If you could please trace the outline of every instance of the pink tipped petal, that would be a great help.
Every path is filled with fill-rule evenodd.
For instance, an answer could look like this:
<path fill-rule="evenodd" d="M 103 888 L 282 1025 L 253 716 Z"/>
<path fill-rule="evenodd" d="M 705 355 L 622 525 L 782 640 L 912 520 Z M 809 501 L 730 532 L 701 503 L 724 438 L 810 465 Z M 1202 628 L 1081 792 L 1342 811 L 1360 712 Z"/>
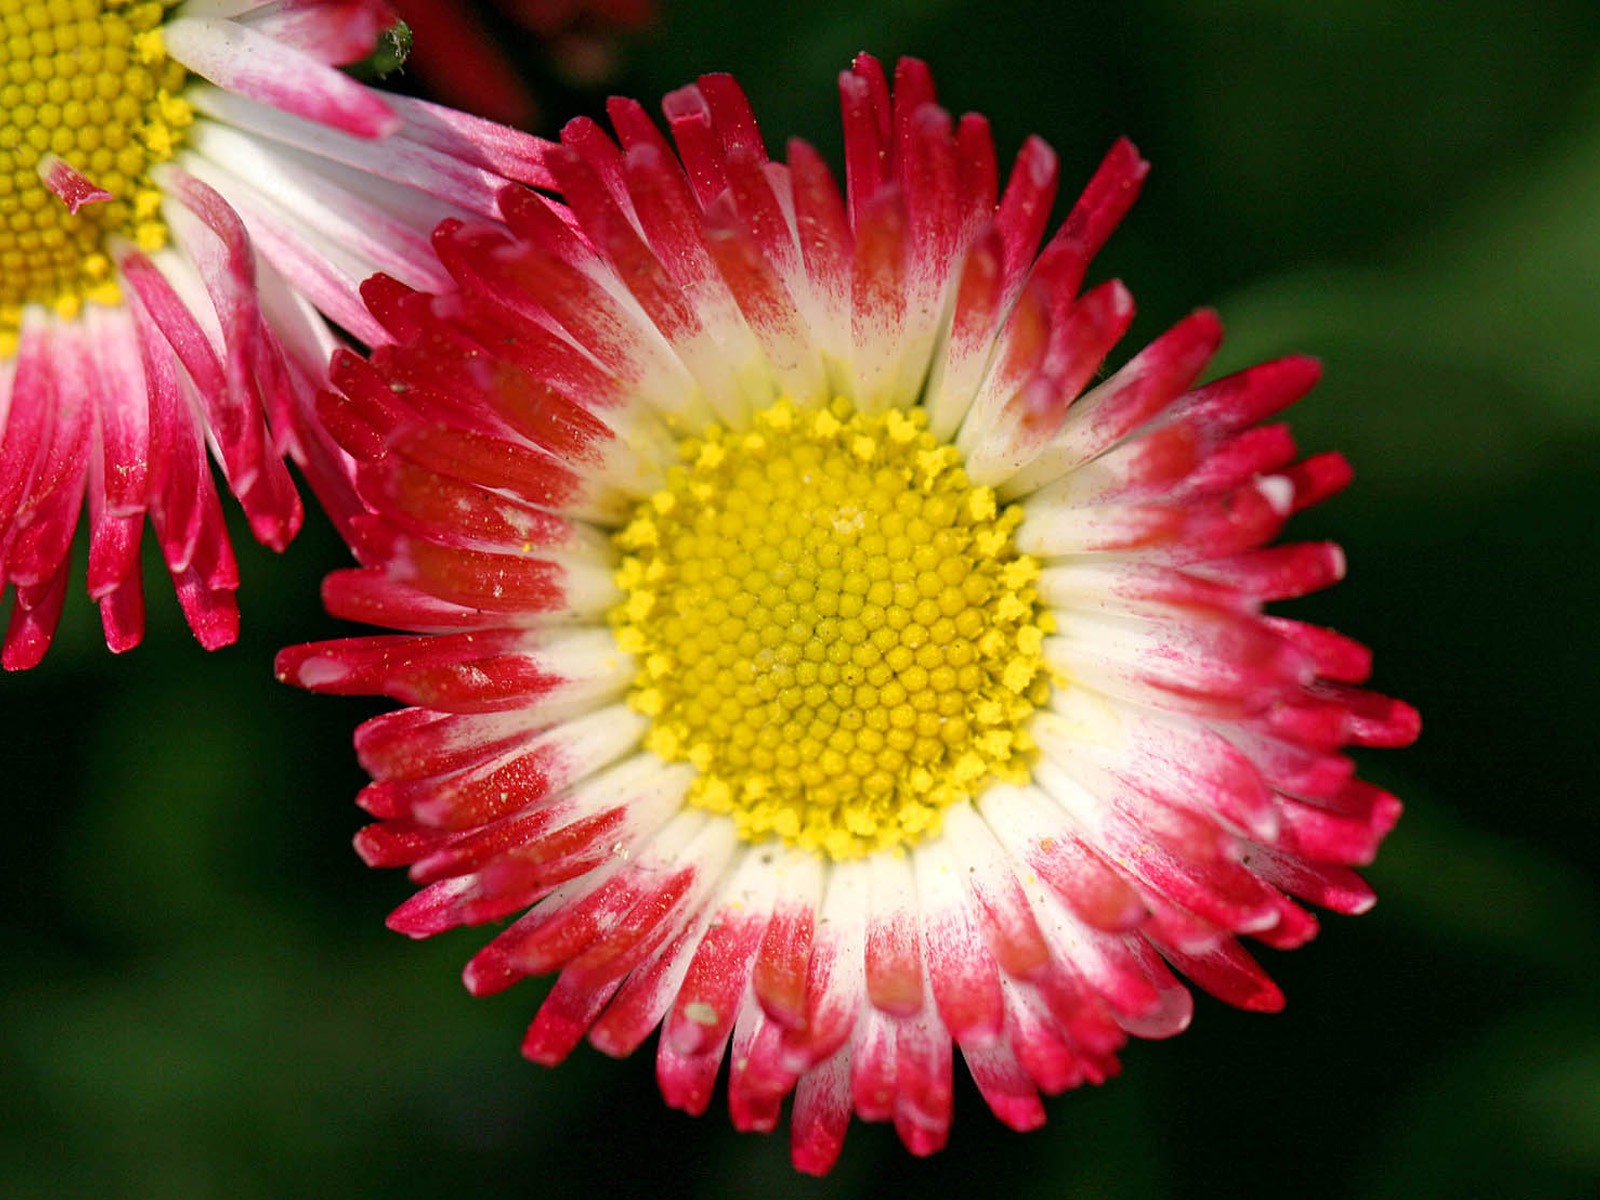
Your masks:
<path fill-rule="evenodd" d="M 16 357 L 8 372 L 4 431 L 0 446 L 0 538 L 5 537 L 16 518 L 17 511 L 35 480 L 43 450 L 48 444 L 56 410 L 56 384 L 51 365 L 57 335 L 37 309 L 29 308 L 24 315 Z"/>
<path fill-rule="evenodd" d="M 113 654 L 120 654 L 135 647 L 142 641 L 145 625 L 145 611 L 142 573 L 135 559 L 133 566 L 116 588 L 99 599 L 99 606 L 107 647 Z"/>
<path fill-rule="evenodd" d="M 875 1009 L 896 1016 L 913 1016 L 922 1009 L 924 996 L 922 952 L 918 930 L 919 923 L 916 886 L 909 861 L 903 857 L 880 856 L 870 863 L 871 911 L 866 931 L 865 962 L 867 996 Z"/>
<path fill-rule="evenodd" d="M 94 431 L 96 382 L 83 338 L 75 331 L 64 331 L 54 350 L 56 416 L 51 438 L 37 461 L 37 471 L 13 516 L 5 567 L 9 580 L 22 588 L 38 588 L 60 576 L 83 504 Z"/>
<path fill-rule="evenodd" d="M 150 407 L 135 327 L 131 322 L 102 315 L 96 310 L 90 315 L 90 351 L 95 357 L 100 398 L 98 436 L 101 450 L 103 490 L 107 513 L 116 516 L 142 515 L 148 502 L 147 491 L 150 469 Z"/>
<path fill-rule="evenodd" d="M 731 1032 L 740 997 L 759 949 L 767 918 L 767 913 L 743 913 L 725 909 L 701 942 L 662 1028 L 662 1053 L 690 1059 L 720 1050 Z"/>
<path fill-rule="evenodd" d="M 1213 949 L 1201 952 L 1185 950 L 1150 930 L 1145 934 L 1171 963 L 1203 989 L 1227 1003 L 1249 1011 L 1274 1012 L 1281 1010 L 1285 1001 L 1282 992 L 1265 974 L 1261 967 L 1231 938 L 1224 940 Z"/>
<path fill-rule="evenodd" d="M 1315 938 L 1319 930 L 1319 922 L 1314 915 L 1284 896 L 1279 896 L 1276 901 L 1278 912 L 1278 921 L 1270 927 L 1255 932 L 1251 935 L 1271 948 L 1277 950 L 1290 950 L 1299 948 Z"/>
<path fill-rule="evenodd" d="M 918 1018 L 903 1021 L 896 1027 L 896 1093 L 893 1122 L 902 1143 L 914 1156 L 926 1156 L 945 1148 L 952 1114 L 952 1050 L 950 1037 L 929 1012 Z"/>
<path fill-rule="evenodd" d="M 1026 1132 L 1043 1126 L 1045 1119 L 1045 1111 L 1035 1084 L 1021 1066 L 1015 1054 L 1005 1042 L 998 1041 L 981 1048 L 962 1044 L 962 1054 L 981 1095 L 997 1117 L 1009 1127 L 1020 1132 Z"/>
<path fill-rule="evenodd" d="M 570 970 L 562 974 L 546 998 L 524 1038 L 521 1049 L 524 1057 L 540 1065 L 555 1066 L 564 1060 L 582 1039 L 587 1030 L 617 990 L 620 980 L 613 980 L 596 986 L 579 974 Z"/>
<path fill-rule="evenodd" d="M 791 854 L 779 878 L 780 895 L 759 947 L 751 982 L 765 1014 L 783 1028 L 794 1029 L 805 1021 L 806 981 L 822 884 L 820 864 L 809 855 Z"/>
<path fill-rule="evenodd" d="M 703 911 L 698 921 L 681 930 L 675 938 L 652 959 L 629 975 L 606 1010 L 589 1030 L 589 1041 L 601 1052 L 617 1057 L 633 1053 L 656 1029 L 670 1008 L 700 942 L 709 918 Z"/>
<path fill-rule="evenodd" d="M 27 670 L 37 665 L 47 651 L 56 631 L 64 604 L 67 585 L 67 565 L 64 561 L 54 576 L 37 585 L 17 587 L 10 616 L 0 649 L 0 666 L 9 671 Z"/>
<path fill-rule="evenodd" d="M 985 423 L 983 407 L 969 417 L 957 441 L 967 450 L 967 469 L 974 483 L 1001 486 L 1041 452 L 1059 432 L 1071 404 L 1133 319 L 1132 297 L 1118 281 L 1096 288 L 1067 310 L 1052 312 L 1047 339 L 1034 376 L 1004 403 L 991 424 Z"/>
<path fill-rule="evenodd" d="M 1279 412 L 1303 396 L 1320 379 L 1321 367 L 1317 360 L 1304 356 L 1291 356 L 1248 368 L 1188 393 L 1173 408 L 1174 414 L 1199 421 L 1221 433 L 1237 432 Z"/>
<path fill-rule="evenodd" d="M 1125 138 L 1118 140 L 1102 161 L 1062 226 L 1046 246 L 1040 257 L 1040 267 L 1049 264 L 1054 268 L 1058 259 L 1067 281 L 1064 290 L 1070 294 L 1077 290 L 1087 266 L 1131 207 L 1138 194 L 1151 165 L 1141 158 L 1132 143 Z"/>
<path fill-rule="evenodd" d="M 666 95 L 662 102 L 662 109 L 700 207 L 708 207 L 726 188 L 727 184 L 722 154 L 712 127 L 712 114 L 699 85 L 690 84 Z"/>
<path fill-rule="evenodd" d="M 1265 622 L 1269 628 L 1298 647 L 1312 659 L 1319 675 L 1326 679 L 1343 683 L 1363 683 L 1371 673 L 1373 655 L 1365 646 L 1335 631 L 1281 618 L 1266 618 Z"/>
<path fill-rule="evenodd" d="M 941 352 L 935 356 L 926 404 L 931 429 L 939 437 L 950 437 L 961 425 L 978 390 L 1006 301 L 1003 291 L 1004 246 L 998 231 L 991 227 L 979 233 L 967 247 L 965 258 L 956 277 L 952 299 L 953 309 Z"/>
<path fill-rule="evenodd" d="M 1371 909 L 1376 902 L 1376 894 L 1368 884 L 1349 868 L 1330 863 L 1315 863 L 1262 847 L 1251 850 L 1250 863 L 1268 881 L 1297 897 L 1341 914 L 1358 915 Z"/>
<path fill-rule="evenodd" d="M 848 1055 L 841 1053 L 803 1075 L 796 1089 L 791 1132 L 791 1151 L 795 1168 L 807 1174 L 818 1176 L 827 1174 L 838 1159 L 848 1127 L 851 1109 L 848 1073 Z"/>
<path fill-rule="evenodd" d="M 946 815 L 946 839 L 960 867 L 964 865 L 971 905 L 968 915 L 982 935 L 1000 970 L 1015 978 L 1029 978 L 1044 968 L 1051 955 L 1013 870 L 1013 862 L 980 817 L 967 805 L 952 808 Z"/>
<path fill-rule="evenodd" d="M 963 886 L 964 874 L 944 838 L 919 846 L 914 858 L 923 940 L 923 961 L 940 1017 L 952 1036 L 982 1045 L 997 1037 L 1004 1017 L 997 965 L 970 918 Z"/>
<path fill-rule="evenodd" d="M 1222 330 L 1217 316 L 1207 309 L 1196 312 L 1144 349 L 1102 384 L 1097 386 L 1069 409 L 1058 438 L 1003 486 L 1007 495 L 1020 495 L 1062 476 L 1101 454 L 1169 406 L 1194 380 L 1221 342 Z"/>
<path fill-rule="evenodd" d="M 382 138 L 396 133 L 402 120 L 380 96 L 307 53 L 250 28 L 217 18 L 183 17 L 166 24 L 163 31 L 166 51 L 196 74 L 226 90 L 361 138 Z"/>
<path fill-rule="evenodd" d="M 86 205 L 111 201 L 115 198 L 113 194 L 100 187 L 58 155 L 47 151 L 37 161 L 36 170 L 41 181 L 67 208 L 70 214 L 75 214 Z"/>
<path fill-rule="evenodd" d="M 844 128 L 846 186 L 851 226 L 858 229 L 862 223 L 864 208 L 888 181 L 887 143 L 890 135 L 889 88 L 881 66 L 871 55 L 860 54 L 850 70 L 840 74 L 838 82 Z"/>
<path fill-rule="evenodd" d="M 888 1121 L 893 1117 L 897 1071 L 896 1038 L 897 1021 L 881 1012 L 866 1013 L 850 1047 L 850 1084 L 854 1111 L 860 1119 L 870 1121 Z"/>
<path fill-rule="evenodd" d="M 1284 473 L 1294 486 L 1295 492 L 1294 506 L 1296 511 L 1315 505 L 1343 490 L 1353 480 L 1353 469 L 1343 455 L 1336 451 L 1314 456 L 1286 469 Z"/>
<path fill-rule="evenodd" d="M 1021 147 L 994 216 L 994 226 L 1001 240 L 1004 278 L 1003 294 L 1009 299 L 1034 260 L 1055 198 L 1059 175 L 1058 158 L 1053 149 L 1037 137 L 1028 137 Z"/>
<path fill-rule="evenodd" d="M 202 646 L 209 650 L 232 644 L 238 639 L 239 616 L 234 587 L 213 585 L 207 582 L 199 571 L 193 567 L 173 577 L 176 594 L 187 623 Z"/>
<path fill-rule="evenodd" d="M 385 94 L 384 100 L 403 118 L 405 140 L 489 173 L 533 187 L 548 188 L 554 182 L 546 160 L 554 143 L 480 117 L 409 96 Z"/>
<path fill-rule="evenodd" d="M 736 1022 L 731 1044 L 729 1083 L 729 1112 L 734 1128 L 741 1132 L 769 1133 L 775 1130 L 781 1118 L 784 1099 L 796 1080 L 792 1073 L 770 1067 L 771 1048 L 775 1047 L 777 1034 L 754 998 L 747 994 Z"/>
<path fill-rule="evenodd" d="M 784 1036 L 788 1060 L 800 1070 L 832 1057 L 847 1040 L 866 998 L 863 971 L 864 930 L 861 916 L 867 900 L 868 879 L 864 865 L 844 861 L 833 865 L 828 878 L 808 970 L 806 1018 L 804 1024 Z"/>
<path fill-rule="evenodd" d="M 279 43 L 301 50 L 325 63 L 342 66 L 367 57 L 383 32 L 397 19 L 381 0 L 283 0 L 277 4 L 243 14 L 242 25 Z"/>
<path fill-rule="evenodd" d="M 888 186 L 863 203 L 855 223 L 855 253 L 852 265 L 851 333 L 856 362 L 856 392 L 863 408 L 872 412 L 887 407 L 886 396 L 896 393 L 897 352 L 902 349 L 906 318 L 905 271 L 905 219 L 900 192 Z"/>

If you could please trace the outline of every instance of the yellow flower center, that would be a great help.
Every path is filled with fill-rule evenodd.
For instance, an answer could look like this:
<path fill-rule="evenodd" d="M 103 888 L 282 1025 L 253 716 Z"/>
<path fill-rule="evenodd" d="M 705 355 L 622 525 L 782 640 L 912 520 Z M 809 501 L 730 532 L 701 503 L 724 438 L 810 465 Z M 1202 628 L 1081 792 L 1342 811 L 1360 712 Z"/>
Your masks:
<path fill-rule="evenodd" d="M 698 770 L 689 801 L 732 817 L 748 842 L 776 838 L 841 859 L 907 843 L 938 830 L 941 810 L 996 779 L 1025 777 L 1032 749 L 1025 721 L 1051 690 L 1040 652 L 1050 617 L 1036 606 L 1037 562 L 1014 551 L 1017 508 L 998 509 L 992 490 L 970 485 L 957 451 L 926 432 L 922 409 L 865 417 L 840 399 L 824 410 L 802 410 L 781 400 L 740 432 L 716 428 L 680 444 L 682 463 L 614 539 L 623 556 L 616 580 L 626 597 L 611 614 L 618 645 L 641 663 L 629 703 L 653 720 L 646 744 L 665 760 L 689 760 Z"/>
<path fill-rule="evenodd" d="M 159 213 L 161 192 L 147 175 L 151 166 L 173 156 L 192 117 L 190 106 L 177 95 L 187 76 L 184 68 L 166 56 L 159 27 L 172 0 L 0 0 L 0 273 L 0 354 L 13 354 L 23 306 L 41 303 L 70 318 L 87 301 L 112 304 L 119 300 L 107 240 L 119 236 L 149 251 L 164 245 L 167 231 Z M 40 177 L 55 156 L 113 199 L 85 204 L 74 214 Z"/>

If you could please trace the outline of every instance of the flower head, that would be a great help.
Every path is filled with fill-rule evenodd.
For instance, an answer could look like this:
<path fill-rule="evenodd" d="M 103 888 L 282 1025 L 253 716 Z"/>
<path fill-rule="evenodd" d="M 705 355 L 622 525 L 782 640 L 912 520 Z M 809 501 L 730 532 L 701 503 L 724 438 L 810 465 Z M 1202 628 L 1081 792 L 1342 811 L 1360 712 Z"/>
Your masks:
<path fill-rule="evenodd" d="M 819 1173 L 837 1156 L 850 1115 L 892 1122 L 914 1153 L 946 1140 L 955 1047 L 997 1116 L 1020 1129 L 1044 1119 L 1040 1095 L 1107 1078 L 1127 1035 L 1167 1037 L 1188 1024 L 1191 998 L 1174 971 L 1244 1008 L 1276 1009 L 1282 997 L 1236 939 L 1287 949 L 1313 936 L 1316 920 L 1297 901 L 1358 913 L 1374 899 L 1357 874 L 1399 813 L 1393 797 L 1355 779 L 1345 745 L 1402 745 L 1418 732 L 1412 709 L 1362 690 L 1368 652 L 1342 636 L 1261 610 L 1336 580 L 1344 559 L 1327 543 L 1266 547 L 1290 515 L 1347 482 L 1337 455 L 1300 460 L 1283 426 L 1262 423 L 1313 385 L 1316 364 L 1294 357 L 1194 386 L 1221 336 L 1215 316 L 1196 312 L 1104 378 L 1101 365 L 1133 314 L 1120 283 L 1080 290 L 1089 261 L 1132 202 L 1147 168 L 1127 142 L 1114 146 L 1059 231 L 1039 249 L 1057 178 L 1054 155 L 1031 139 L 1002 191 L 986 122 L 939 109 L 925 67 L 902 60 L 893 82 L 866 56 L 842 77 L 847 190 L 801 142 L 774 163 L 733 80 L 713 75 L 665 100 L 676 153 L 635 103 L 612 102 L 615 143 L 590 121 L 572 123 L 547 159 L 567 208 L 522 190 L 501 197 L 509 227 L 451 221 L 436 236 L 456 292 L 438 300 L 377 280 L 368 294 L 396 341 L 333 369 L 344 399 L 326 412 L 360 469 L 359 567 L 329 577 L 324 596 L 334 614 L 407 631 L 298 647 L 279 656 L 280 677 L 323 692 L 388 694 L 411 706 L 366 723 L 356 745 L 372 777 L 358 849 L 372 865 L 406 865 L 422 888 L 389 922 L 414 937 L 521 912 L 466 968 L 475 994 L 560 971 L 523 1044 L 529 1058 L 555 1063 L 584 1038 L 611 1055 L 632 1052 L 659 1026 L 658 1079 L 670 1104 L 700 1112 L 727 1057 L 730 1109 L 741 1129 L 772 1129 L 791 1093 L 794 1161 Z"/>
<path fill-rule="evenodd" d="M 191 628 L 208 648 L 235 638 L 237 573 L 207 459 L 209 448 L 259 541 L 281 549 L 296 532 L 303 512 L 282 458 L 292 457 L 339 523 L 359 508 L 350 481 L 351 462 L 315 421 L 312 401 L 336 339 L 329 322 L 369 344 L 388 336 L 359 303 L 358 282 L 378 269 L 426 288 L 450 284 L 427 247 L 427 231 L 449 214 L 496 215 L 495 192 L 506 176 L 543 183 L 534 141 L 416 101 L 378 95 L 337 68 L 370 55 L 393 18 L 378 0 L 298 0 L 285 4 L 174 4 L 156 0 L 3 0 L 8 37 L 0 43 L 0 266 L 0 584 L 16 593 L 0 659 L 8 669 L 34 665 L 48 648 L 66 593 L 71 538 L 87 498 L 90 532 L 88 583 L 112 650 L 127 650 L 143 636 L 140 534 L 147 513 Z"/>

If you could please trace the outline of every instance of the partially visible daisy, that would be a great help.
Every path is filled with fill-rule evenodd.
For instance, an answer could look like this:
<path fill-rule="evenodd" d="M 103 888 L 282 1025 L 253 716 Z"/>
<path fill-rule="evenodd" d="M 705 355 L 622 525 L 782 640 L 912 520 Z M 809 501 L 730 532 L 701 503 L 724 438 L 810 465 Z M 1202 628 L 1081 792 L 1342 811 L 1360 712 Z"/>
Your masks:
<path fill-rule="evenodd" d="M 282 459 L 291 456 L 339 523 L 357 511 L 348 460 L 318 426 L 312 403 L 336 339 L 329 322 L 370 345 L 388 337 L 359 302 L 358 282 L 380 269 L 418 288 L 450 286 L 428 246 L 428 231 L 446 216 L 497 217 L 496 193 L 507 177 L 541 183 L 540 143 L 469 117 L 368 89 L 337 68 L 372 55 L 394 19 L 378 0 L 293 0 L 269 4 L 197 0 L 177 8 L 162 0 L 0 0 L 7 35 L 0 42 L 0 504 L 0 585 L 15 593 L 0 659 L 11 670 L 35 665 L 49 646 L 65 597 L 72 537 L 87 498 L 90 533 L 88 583 L 113 651 L 135 646 L 144 630 L 138 542 L 148 513 L 189 625 L 208 648 L 235 639 L 237 573 L 207 458 L 214 457 L 258 540 L 281 549 L 297 531 L 303 511 Z"/>
<path fill-rule="evenodd" d="M 629 1054 L 659 1026 L 658 1077 L 669 1104 L 699 1113 L 726 1058 L 731 1115 L 740 1129 L 771 1130 L 791 1093 L 793 1159 L 803 1171 L 828 1170 L 851 1117 L 891 1121 L 913 1153 L 935 1151 L 947 1138 L 956 1048 L 996 1116 L 1022 1130 L 1044 1120 L 1040 1095 L 1106 1079 L 1127 1036 L 1175 1035 L 1192 1015 L 1183 976 L 1234 1005 L 1272 1011 L 1282 997 L 1237 938 L 1290 949 L 1317 930 L 1302 901 L 1353 914 L 1374 902 L 1358 874 L 1398 815 L 1395 798 L 1356 779 L 1346 745 L 1400 746 L 1419 731 L 1412 708 L 1361 689 L 1369 653 L 1342 635 L 1262 611 L 1338 579 L 1345 561 L 1333 544 L 1266 546 L 1290 516 L 1348 481 L 1338 455 L 1299 459 L 1284 425 L 1264 423 L 1314 384 L 1316 364 L 1292 357 L 1195 386 L 1221 335 L 1213 313 L 1194 313 L 1108 376 L 1101 365 L 1133 314 L 1121 283 L 1080 290 L 1090 260 L 1133 201 L 1147 168 L 1129 143 L 1115 145 L 1058 232 L 1039 248 L 1058 179 L 1053 152 L 1029 139 L 1002 192 L 987 123 L 941 110 L 923 64 L 901 61 L 893 85 L 866 56 L 842 77 L 847 189 L 802 142 L 774 163 L 736 83 L 714 75 L 665 99 L 675 151 L 634 102 L 611 103 L 615 142 L 591 121 L 573 122 L 548 160 L 575 227 L 527 190 L 502 195 L 507 224 L 449 222 L 437 241 L 458 292 L 442 301 L 380 285 L 393 345 L 336 363 L 340 441 L 359 461 L 361 567 L 331 575 L 323 593 L 334 615 L 408 631 L 297 647 L 279 656 L 280 677 L 324 693 L 383 693 L 409 704 L 358 731 L 371 824 L 356 844 L 371 865 L 407 865 L 421 888 L 389 921 L 413 937 L 521 913 L 466 968 L 474 994 L 560 971 L 522 1046 L 532 1060 L 556 1063 L 584 1037 L 607 1054 Z"/>

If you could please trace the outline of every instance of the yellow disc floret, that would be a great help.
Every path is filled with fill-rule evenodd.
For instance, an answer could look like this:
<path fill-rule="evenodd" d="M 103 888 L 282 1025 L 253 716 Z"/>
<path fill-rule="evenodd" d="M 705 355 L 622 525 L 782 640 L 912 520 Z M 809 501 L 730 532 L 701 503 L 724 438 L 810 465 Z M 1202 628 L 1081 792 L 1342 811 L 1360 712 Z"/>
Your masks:
<path fill-rule="evenodd" d="M 1037 564 L 1012 546 L 1020 510 L 999 507 L 991 490 L 970 485 L 957 451 L 927 433 L 921 409 L 868 417 L 838 399 L 825 410 L 802 410 L 783 400 L 759 414 L 744 432 L 714 428 L 681 444 L 682 463 L 615 538 L 622 557 L 617 579 L 625 597 L 611 615 L 619 645 L 641 665 L 629 702 L 653 720 L 646 744 L 666 760 L 689 760 L 698 770 L 690 802 L 731 816 L 745 840 L 778 838 L 840 859 L 911 842 L 938 829 L 941 810 L 994 780 L 1023 778 L 1033 748 L 1025 722 L 1050 691 L 1040 652 L 1049 617 L 1036 605 Z"/>
<path fill-rule="evenodd" d="M 107 241 L 117 235 L 145 249 L 157 249 L 167 238 L 159 214 L 160 193 L 147 174 L 151 166 L 173 156 L 193 115 L 179 94 L 187 73 L 165 54 L 159 26 L 174 0 L 0 0 L 0 271 L 0 353 L 12 354 L 23 306 L 36 302 L 72 317 L 85 301 L 115 303 L 118 297 Z M 40 170 L 54 155 L 114 198 L 82 206 L 76 214 L 41 181 Z"/>

